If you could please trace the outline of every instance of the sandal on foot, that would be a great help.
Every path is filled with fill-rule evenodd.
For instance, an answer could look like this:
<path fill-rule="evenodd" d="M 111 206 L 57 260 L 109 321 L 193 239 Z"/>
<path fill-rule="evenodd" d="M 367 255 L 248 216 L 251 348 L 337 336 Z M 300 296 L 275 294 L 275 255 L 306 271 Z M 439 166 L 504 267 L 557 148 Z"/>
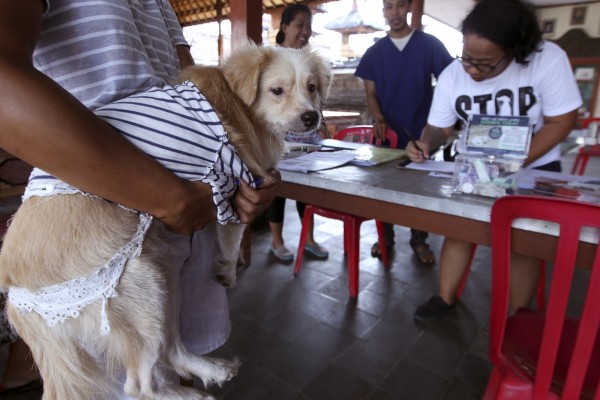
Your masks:
<path fill-rule="evenodd" d="M 321 246 L 317 243 L 312 243 L 314 244 L 306 244 L 304 248 L 305 251 L 309 253 L 313 256 L 318 259 L 324 259 L 328 258 L 329 254 L 328 250 Z"/>
<path fill-rule="evenodd" d="M 379 242 L 376 242 L 372 245 L 371 250 L 371 255 L 373 258 L 377 258 L 381 260 L 382 258 L 381 250 Z M 393 244 L 389 244 L 387 245 L 388 255 L 388 257 L 394 245 Z"/>
<path fill-rule="evenodd" d="M 283 262 L 288 262 L 293 260 L 294 256 L 292 252 L 283 244 L 281 246 L 277 248 L 271 247 L 271 251 L 274 256 L 279 260 Z"/>
<path fill-rule="evenodd" d="M 427 243 L 424 241 L 416 241 L 410 240 L 410 245 L 415 255 L 421 263 L 429 265 L 435 263 L 435 258 L 434 254 Z"/>

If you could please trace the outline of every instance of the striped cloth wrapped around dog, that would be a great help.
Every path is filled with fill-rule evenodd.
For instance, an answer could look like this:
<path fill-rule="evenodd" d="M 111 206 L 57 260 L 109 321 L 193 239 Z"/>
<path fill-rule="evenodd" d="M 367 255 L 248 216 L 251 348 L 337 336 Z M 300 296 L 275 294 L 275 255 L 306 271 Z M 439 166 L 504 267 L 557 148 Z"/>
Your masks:
<path fill-rule="evenodd" d="M 156 88 L 130 96 L 95 110 L 95 114 L 104 119 L 135 145 L 180 177 L 189 180 L 197 180 L 210 184 L 212 188 L 214 202 L 218 209 L 217 218 L 220 223 L 238 222 L 238 217 L 234 212 L 229 201 L 235 192 L 240 179 L 256 188 L 256 182 L 229 142 L 227 134 L 216 113 L 208 101 L 191 82 L 186 81 L 180 85 Z M 72 194 L 81 192 L 39 169 L 34 169 L 24 195 L 24 200 L 32 196 L 45 196 L 57 194 Z"/>
<path fill-rule="evenodd" d="M 190 81 L 179 85 L 152 89 L 126 98 L 98 109 L 94 112 L 109 123 L 135 145 L 164 165 L 171 171 L 184 179 L 201 181 L 211 185 L 219 223 L 239 222 L 230 202 L 240 179 L 256 188 L 256 182 L 229 142 L 225 131 L 215 111 L 207 100 Z M 76 318 L 84 307 L 102 299 L 101 334 L 106 336 L 110 330 L 106 314 L 107 300 L 116 295 L 115 289 L 127 260 L 140 254 L 145 234 L 153 218 L 140 212 L 140 221 L 136 232 L 131 241 L 99 270 L 93 274 L 31 292 L 23 288 L 11 288 L 8 293 L 8 300 L 23 312 L 35 311 L 45 319 L 49 326 L 63 322 L 68 318 Z M 24 200 L 33 196 L 47 196 L 65 194 L 83 194 L 79 190 L 38 169 L 34 169 L 24 195 Z"/>

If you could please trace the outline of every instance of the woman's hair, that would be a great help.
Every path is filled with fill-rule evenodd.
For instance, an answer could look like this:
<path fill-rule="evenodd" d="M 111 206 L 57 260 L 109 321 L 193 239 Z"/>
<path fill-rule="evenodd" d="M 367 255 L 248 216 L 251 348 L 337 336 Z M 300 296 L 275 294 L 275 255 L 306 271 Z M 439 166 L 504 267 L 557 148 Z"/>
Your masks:
<path fill-rule="evenodd" d="M 283 31 L 283 25 L 289 25 L 293 21 L 295 17 L 298 12 L 303 12 L 309 15 L 312 20 L 312 13 L 310 9 L 307 5 L 303 4 L 293 4 L 286 7 L 283 12 L 281 17 L 280 28 L 276 36 L 276 44 L 282 44 L 285 40 L 285 34 Z"/>
<path fill-rule="evenodd" d="M 475 34 L 496 44 L 510 57 L 515 59 L 517 63 L 527 65 L 529 55 L 535 51 L 539 51 L 542 40 L 542 33 L 535 13 L 532 7 L 520 0 L 480 0 L 462 23 L 462 35 Z"/>

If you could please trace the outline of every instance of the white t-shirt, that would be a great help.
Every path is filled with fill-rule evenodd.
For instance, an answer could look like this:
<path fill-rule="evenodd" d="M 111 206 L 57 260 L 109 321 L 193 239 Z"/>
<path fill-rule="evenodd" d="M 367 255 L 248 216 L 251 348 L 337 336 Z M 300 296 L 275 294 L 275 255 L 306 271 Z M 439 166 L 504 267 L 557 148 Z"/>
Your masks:
<path fill-rule="evenodd" d="M 513 62 L 498 76 L 479 82 L 474 81 L 465 71 L 461 63 L 457 60 L 450 64 L 439 77 L 428 119 L 428 124 L 442 128 L 453 126 L 458 118 L 466 122 L 470 114 L 479 114 L 513 116 L 529 116 L 534 134 L 542 128 L 544 116 L 558 116 L 574 110 L 581 106 L 582 100 L 566 54 L 559 46 L 550 42 L 544 42 L 542 51 L 533 53 L 527 66 Z M 528 166 L 531 168 L 543 165 L 561 158 L 559 144 Z"/>

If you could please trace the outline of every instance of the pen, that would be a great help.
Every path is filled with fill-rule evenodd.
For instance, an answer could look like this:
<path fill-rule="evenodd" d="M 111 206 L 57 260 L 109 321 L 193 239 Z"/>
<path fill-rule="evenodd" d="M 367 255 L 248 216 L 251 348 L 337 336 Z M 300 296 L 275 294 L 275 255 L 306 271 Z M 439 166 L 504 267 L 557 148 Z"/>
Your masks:
<path fill-rule="evenodd" d="M 423 157 L 424 155 L 423 151 L 420 147 L 416 142 L 412 136 L 407 130 L 406 128 L 403 128 L 405 134 L 409 140 L 421 154 Z"/>

